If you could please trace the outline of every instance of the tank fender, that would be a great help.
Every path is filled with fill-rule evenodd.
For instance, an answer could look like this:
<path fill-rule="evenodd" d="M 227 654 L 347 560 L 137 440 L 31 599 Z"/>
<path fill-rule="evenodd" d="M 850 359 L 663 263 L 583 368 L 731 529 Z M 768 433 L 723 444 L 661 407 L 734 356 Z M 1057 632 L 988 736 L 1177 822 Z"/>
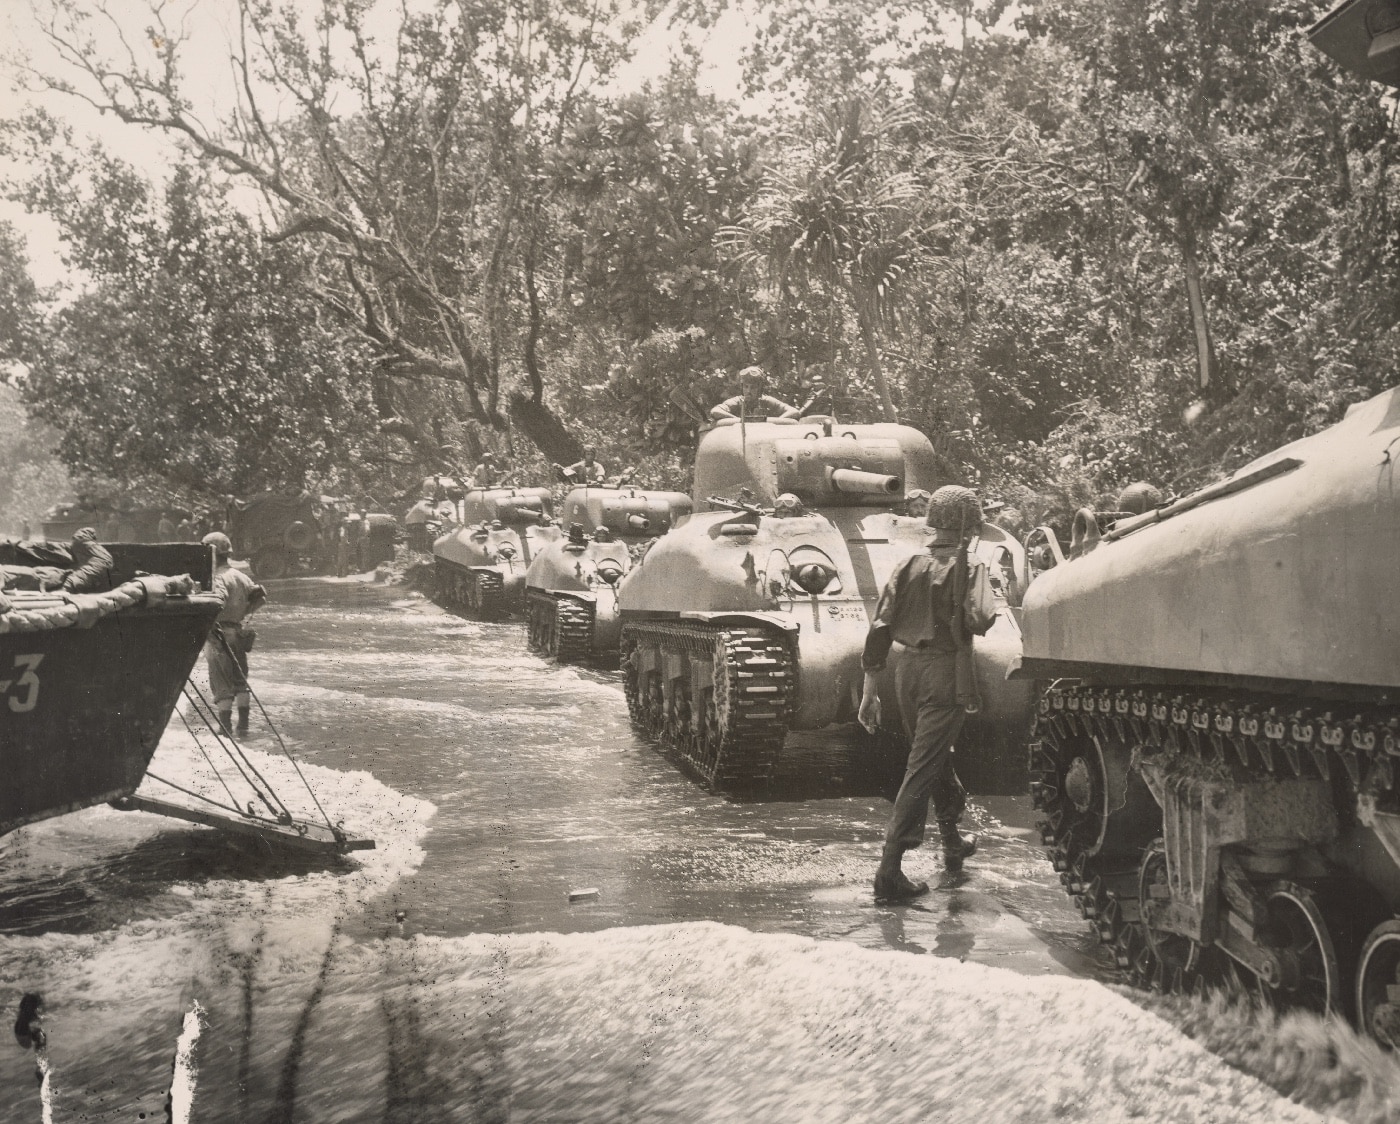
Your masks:
<path fill-rule="evenodd" d="M 753 623 L 777 628 L 784 632 L 795 634 L 799 631 L 799 624 L 785 614 L 775 612 L 757 611 L 696 611 L 684 611 L 679 614 L 680 619 L 700 621 L 715 624 L 738 623 Z"/>

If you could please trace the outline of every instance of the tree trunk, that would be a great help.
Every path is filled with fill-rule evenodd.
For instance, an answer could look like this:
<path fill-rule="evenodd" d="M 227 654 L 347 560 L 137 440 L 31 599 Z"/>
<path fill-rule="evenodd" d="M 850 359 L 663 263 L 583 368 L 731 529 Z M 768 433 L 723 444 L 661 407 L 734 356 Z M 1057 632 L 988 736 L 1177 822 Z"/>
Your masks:
<path fill-rule="evenodd" d="M 867 314 L 862 303 L 857 299 L 856 304 L 857 316 L 870 370 L 876 387 L 885 421 L 893 423 L 898 420 L 884 372 L 879 352 L 877 330 L 872 315 Z"/>
<path fill-rule="evenodd" d="M 516 390 L 510 397 L 510 414 L 516 431 L 532 442 L 553 464 L 568 465 L 583 458 L 583 445 L 545 403 L 533 401 L 530 395 Z"/>
<path fill-rule="evenodd" d="M 1189 242 L 1183 242 L 1182 247 L 1185 282 L 1196 344 L 1199 389 L 1206 390 L 1215 379 L 1217 364 L 1209 327 L 1206 308 L 1203 296 L 1200 271 L 1194 248 Z"/>

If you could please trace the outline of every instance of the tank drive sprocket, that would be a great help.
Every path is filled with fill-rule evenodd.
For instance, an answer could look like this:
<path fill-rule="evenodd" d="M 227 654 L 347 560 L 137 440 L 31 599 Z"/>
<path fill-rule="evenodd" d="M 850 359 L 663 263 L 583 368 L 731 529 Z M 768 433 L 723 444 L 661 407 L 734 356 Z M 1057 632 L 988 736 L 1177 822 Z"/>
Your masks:
<path fill-rule="evenodd" d="M 1064 887 L 1102 942 L 1112 949 L 1117 967 L 1141 977 L 1155 966 L 1138 923 L 1138 883 L 1143 852 L 1160 831 L 1161 813 L 1144 782 L 1130 764 L 1136 737 L 1128 701 L 1085 689 L 1064 688 L 1051 690 L 1042 699 L 1030 751 L 1031 790 L 1035 807 L 1045 815 L 1039 824 L 1043 845 Z"/>
<path fill-rule="evenodd" d="M 796 667 L 788 640 L 759 627 L 684 621 L 630 622 L 623 630 L 622 661 L 629 712 L 639 731 L 673 751 L 713 789 L 749 788 L 766 783 L 772 774 L 786 736 L 796 692 Z"/>

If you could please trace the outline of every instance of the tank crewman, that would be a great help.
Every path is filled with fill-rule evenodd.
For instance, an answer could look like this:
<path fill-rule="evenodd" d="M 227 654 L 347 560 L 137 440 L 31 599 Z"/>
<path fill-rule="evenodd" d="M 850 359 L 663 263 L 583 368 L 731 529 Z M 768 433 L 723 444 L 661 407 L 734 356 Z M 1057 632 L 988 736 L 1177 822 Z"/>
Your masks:
<path fill-rule="evenodd" d="M 606 467 L 596 458 L 596 448 L 588 445 L 584 450 L 582 459 L 566 468 L 555 466 L 561 476 L 568 482 L 575 485 L 594 486 L 603 484 L 606 478 Z"/>
<path fill-rule="evenodd" d="M 881 595 L 863 653 L 864 688 L 857 718 L 873 734 L 882 716 L 876 681 L 896 641 L 903 649 L 896 654 L 895 687 L 901 719 L 911 745 L 906 770 L 889 821 L 882 857 L 873 882 L 877 901 L 903 901 L 927 893 L 928 883 L 910 881 L 901 870 L 902 853 L 922 845 L 931 797 L 941 836 L 946 871 L 960 871 L 964 859 L 975 851 L 975 840 L 959 835 L 958 826 L 967 797 L 954 769 L 953 746 L 967 713 L 959 697 L 957 672 L 959 637 L 985 634 L 997 614 L 985 564 L 967 554 L 970 541 L 982 526 L 979 498 L 969 489 L 952 485 L 939 488 L 930 499 L 927 520 L 935 535 L 928 551 L 908 558 L 895 569 Z M 957 596 L 959 552 L 967 557 L 966 593 L 959 604 Z"/>
<path fill-rule="evenodd" d="M 915 488 L 905 494 L 905 515 L 926 520 L 929 504 L 930 494 L 926 489 Z"/>
<path fill-rule="evenodd" d="M 250 698 L 248 686 L 248 653 L 252 646 L 255 634 L 243 622 L 266 602 L 266 590 L 244 572 L 229 565 L 232 546 L 228 536 L 221 532 L 210 532 L 201 541 L 215 550 L 215 567 L 212 590 L 223 599 L 223 606 L 205 646 L 212 695 L 223 734 L 233 736 L 232 713 L 235 702 L 238 709 L 237 737 L 246 737 L 248 733 Z"/>
<path fill-rule="evenodd" d="M 739 375 L 741 393 L 725 400 L 711 409 L 710 418 L 716 421 L 732 418 L 765 418 L 769 417 L 798 418 L 802 411 L 797 407 L 764 393 L 766 386 L 766 377 L 761 367 L 751 366 L 742 370 Z"/>
<path fill-rule="evenodd" d="M 476 488 L 490 488 L 495 486 L 504 475 L 504 470 L 497 464 L 495 455 L 488 449 L 482 453 L 481 460 L 472 472 L 472 486 Z"/>
<path fill-rule="evenodd" d="M 176 528 L 174 523 L 170 518 L 168 512 L 162 511 L 157 528 L 157 541 L 161 543 L 167 543 L 175 541 Z"/>

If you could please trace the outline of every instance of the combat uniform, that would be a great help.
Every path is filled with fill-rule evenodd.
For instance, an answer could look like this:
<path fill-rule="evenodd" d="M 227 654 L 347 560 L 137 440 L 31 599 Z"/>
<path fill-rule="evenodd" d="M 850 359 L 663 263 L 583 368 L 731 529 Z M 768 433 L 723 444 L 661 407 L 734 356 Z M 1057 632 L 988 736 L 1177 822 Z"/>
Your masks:
<path fill-rule="evenodd" d="M 969 557 L 967 593 L 961 606 L 956 603 L 954 573 L 960 546 L 958 530 L 941 530 L 929 552 L 909 557 L 895 569 L 881 595 L 863 653 L 863 668 L 868 675 L 880 672 L 896 643 L 895 690 L 901 721 L 911 745 L 905 775 L 891 813 L 881 866 L 876 878 L 876 897 L 911 897 L 928 887 L 910 882 L 899 872 L 902 853 L 923 844 L 931 798 L 940 829 L 947 868 L 956 870 L 974 845 L 959 835 L 957 828 L 967 796 L 953 766 L 953 746 L 967 714 L 957 692 L 958 641 L 954 632 L 955 613 L 962 612 L 965 635 L 986 633 L 997 613 L 985 563 Z M 937 517 L 936 503 L 931 503 L 930 523 Z"/>
<path fill-rule="evenodd" d="M 231 733 L 232 708 L 236 704 L 239 710 L 238 731 L 240 736 L 247 734 L 250 699 L 247 656 L 250 630 L 244 628 L 243 621 L 265 603 L 266 591 L 244 572 L 229 565 L 226 558 L 221 558 L 215 572 L 212 585 L 213 592 L 221 597 L 224 603 L 205 647 L 213 699 L 226 733 Z"/>
<path fill-rule="evenodd" d="M 576 484 L 585 486 L 603 484 L 606 477 L 606 471 L 604 465 L 595 458 L 594 460 L 583 459 L 569 466 L 562 473 L 571 481 Z"/>
<path fill-rule="evenodd" d="M 725 400 L 711 409 L 710 416 L 712 420 L 743 417 L 748 418 L 764 418 L 771 417 L 796 418 L 799 412 L 797 407 L 769 395 L 762 395 L 750 401 L 741 393 Z"/>

